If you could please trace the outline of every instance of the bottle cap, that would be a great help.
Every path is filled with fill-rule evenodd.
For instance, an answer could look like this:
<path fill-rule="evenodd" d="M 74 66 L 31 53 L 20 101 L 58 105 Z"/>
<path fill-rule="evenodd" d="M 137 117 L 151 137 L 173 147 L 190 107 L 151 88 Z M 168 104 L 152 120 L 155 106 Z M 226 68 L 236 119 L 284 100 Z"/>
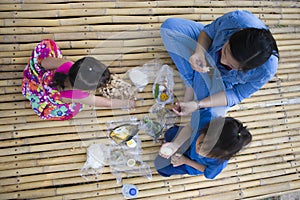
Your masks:
<path fill-rule="evenodd" d="M 135 188 L 131 188 L 129 191 L 129 193 L 131 196 L 135 196 L 137 194 L 137 190 Z"/>

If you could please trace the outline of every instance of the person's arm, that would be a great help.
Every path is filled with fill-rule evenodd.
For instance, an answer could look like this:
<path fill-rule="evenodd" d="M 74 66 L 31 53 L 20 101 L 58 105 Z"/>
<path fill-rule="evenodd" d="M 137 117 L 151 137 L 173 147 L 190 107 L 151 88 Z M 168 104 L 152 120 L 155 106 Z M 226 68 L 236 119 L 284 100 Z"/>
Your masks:
<path fill-rule="evenodd" d="M 186 87 L 185 94 L 184 95 L 183 102 L 185 102 L 192 101 L 194 98 L 194 89 L 191 87 Z"/>
<path fill-rule="evenodd" d="M 187 165 L 188 165 L 202 172 L 204 172 L 204 171 L 206 167 L 206 166 L 199 163 L 183 155 L 178 154 L 174 154 L 176 155 L 172 156 L 171 162 L 175 168 L 176 167 L 184 164 Z"/>
<path fill-rule="evenodd" d="M 109 99 L 104 97 L 98 96 L 96 96 L 92 94 L 91 93 L 88 97 L 81 99 L 72 99 L 73 102 L 77 102 L 80 103 L 97 107 L 101 107 L 116 108 L 134 108 L 135 106 L 135 102 L 134 100 L 124 99 Z"/>
<path fill-rule="evenodd" d="M 207 51 L 210 46 L 211 46 L 212 42 L 212 40 L 205 31 L 202 30 L 199 35 L 198 38 L 198 44 L 200 45 L 197 45 L 196 50 L 195 52 L 198 53 L 196 52 L 200 52 L 204 50 Z"/>
<path fill-rule="evenodd" d="M 196 71 L 203 73 L 208 71 L 207 69 L 207 65 L 206 58 L 205 56 L 206 52 L 211 45 L 212 43 L 212 39 L 203 31 L 201 31 L 198 37 L 198 40 L 196 49 L 194 53 L 190 58 L 189 61 L 191 65 L 192 68 Z"/>
<path fill-rule="evenodd" d="M 186 162 L 186 165 L 188 165 L 202 172 L 204 172 L 204 171 L 206 167 L 206 166 L 199 163 L 195 161 L 188 158 Z"/>
<path fill-rule="evenodd" d="M 227 106 L 227 98 L 225 92 L 222 91 L 222 92 L 217 93 L 207 97 L 199 101 L 180 102 L 176 102 L 175 106 L 172 109 L 176 115 L 181 116 L 188 115 L 197 110 L 197 109 L 204 108 L 214 107 L 221 106 Z"/>
<path fill-rule="evenodd" d="M 172 142 L 168 142 L 162 145 L 162 146 L 159 153 L 161 157 L 167 158 L 171 157 L 186 141 L 190 139 L 191 136 L 193 131 L 190 125 L 189 124 L 185 126 L 178 132 L 176 137 Z"/>
<path fill-rule="evenodd" d="M 223 91 L 214 94 L 203 99 L 198 102 L 198 105 L 196 109 L 203 108 L 215 107 L 220 106 L 227 106 L 227 99 L 226 95 L 224 91 Z"/>
<path fill-rule="evenodd" d="M 46 69 L 47 70 L 57 69 L 58 67 L 67 62 L 69 61 L 62 58 L 48 57 L 44 59 L 41 62 L 42 67 Z"/>

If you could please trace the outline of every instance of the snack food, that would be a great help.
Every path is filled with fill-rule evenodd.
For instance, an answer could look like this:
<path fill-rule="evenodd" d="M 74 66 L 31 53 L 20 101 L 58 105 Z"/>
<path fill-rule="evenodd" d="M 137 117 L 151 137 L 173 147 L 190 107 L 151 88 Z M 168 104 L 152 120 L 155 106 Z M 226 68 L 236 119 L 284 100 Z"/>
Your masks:
<path fill-rule="evenodd" d="M 163 147 L 165 146 L 161 147 L 160 151 L 161 153 L 162 154 L 168 156 L 172 155 L 173 151 L 170 147 Z"/>
<path fill-rule="evenodd" d="M 121 142 L 126 142 L 132 139 L 133 136 L 137 134 L 138 130 L 139 132 L 138 126 L 134 125 L 130 125 L 127 124 L 117 127 L 110 132 L 109 137 L 118 144 L 123 143 Z"/>

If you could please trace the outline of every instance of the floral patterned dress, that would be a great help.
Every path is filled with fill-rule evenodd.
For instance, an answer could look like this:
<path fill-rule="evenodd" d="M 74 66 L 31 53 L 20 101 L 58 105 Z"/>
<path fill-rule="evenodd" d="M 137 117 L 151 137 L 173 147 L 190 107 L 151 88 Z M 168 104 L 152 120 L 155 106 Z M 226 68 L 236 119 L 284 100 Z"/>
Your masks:
<path fill-rule="evenodd" d="M 65 103 L 61 101 L 61 95 L 58 89 L 52 86 L 55 70 L 45 70 L 41 65 L 41 61 L 45 58 L 50 57 L 63 58 L 62 54 L 58 46 L 54 41 L 49 39 L 45 39 L 38 44 L 33 51 L 29 61 L 27 65 L 24 70 L 24 77 L 22 83 L 22 93 L 30 102 L 31 106 L 34 111 L 41 119 L 48 120 L 67 120 L 73 117 L 82 109 L 82 105 L 79 103 Z"/>

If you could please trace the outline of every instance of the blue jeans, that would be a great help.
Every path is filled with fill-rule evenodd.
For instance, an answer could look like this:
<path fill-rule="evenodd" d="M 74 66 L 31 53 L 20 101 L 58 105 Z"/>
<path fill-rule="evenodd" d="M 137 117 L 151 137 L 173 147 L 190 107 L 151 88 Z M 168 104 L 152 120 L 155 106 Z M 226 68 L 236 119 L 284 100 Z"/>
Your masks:
<path fill-rule="evenodd" d="M 197 45 L 198 37 L 200 33 L 204 26 L 201 24 L 194 21 L 184 19 L 176 18 L 170 18 L 165 21 L 162 25 L 160 31 L 163 43 L 165 47 L 176 66 L 179 72 L 182 79 L 187 87 L 192 87 L 194 91 L 194 100 L 200 100 L 211 95 L 226 90 L 220 74 L 213 60 L 209 54 L 206 54 L 207 61 L 213 69 L 208 73 L 200 73 L 193 70 L 189 62 L 189 58 L 195 51 Z M 219 116 L 224 116 L 228 108 L 225 106 L 220 107 L 216 107 L 212 108 L 212 112 Z"/>

